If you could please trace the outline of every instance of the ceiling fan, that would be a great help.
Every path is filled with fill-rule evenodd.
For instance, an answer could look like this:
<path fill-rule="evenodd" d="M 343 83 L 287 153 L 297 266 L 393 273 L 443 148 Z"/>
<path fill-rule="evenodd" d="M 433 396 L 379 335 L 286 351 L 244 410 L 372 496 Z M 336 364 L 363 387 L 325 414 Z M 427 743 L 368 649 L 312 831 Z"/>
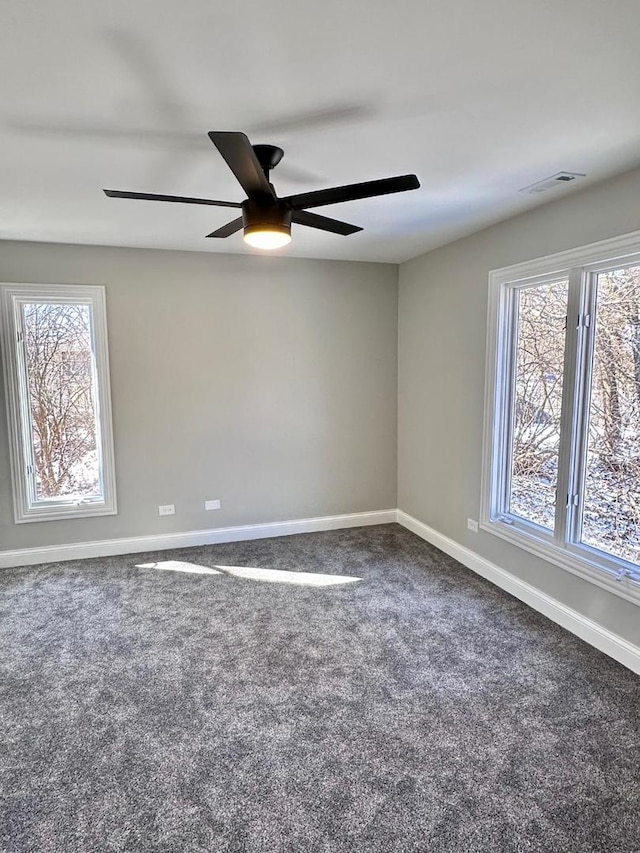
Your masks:
<path fill-rule="evenodd" d="M 284 154 L 281 148 L 271 145 L 252 145 L 245 133 L 211 131 L 208 135 L 239 182 L 247 196 L 243 203 L 168 195 L 111 190 L 103 190 L 108 197 L 207 205 L 241 209 L 242 215 L 206 236 L 225 239 L 243 228 L 245 242 L 254 247 L 264 249 L 278 249 L 291 241 L 291 224 L 294 223 L 345 236 L 361 231 L 360 227 L 309 212 L 305 209 L 415 189 L 420 186 L 417 176 L 412 174 L 330 188 L 279 198 L 269 180 L 270 171 L 278 165 Z"/>

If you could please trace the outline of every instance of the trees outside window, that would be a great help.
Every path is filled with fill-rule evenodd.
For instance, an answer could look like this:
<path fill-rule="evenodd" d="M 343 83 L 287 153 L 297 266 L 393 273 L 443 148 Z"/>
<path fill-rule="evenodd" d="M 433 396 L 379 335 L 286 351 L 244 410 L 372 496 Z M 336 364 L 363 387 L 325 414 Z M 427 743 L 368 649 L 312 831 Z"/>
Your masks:
<path fill-rule="evenodd" d="M 565 279 L 521 290 L 517 293 L 516 318 L 515 400 L 513 410 L 514 420 L 512 438 L 510 508 L 513 513 L 552 530 L 554 525 L 562 399 L 562 386 L 568 287 L 569 282 Z"/>
<path fill-rule="evenodd" d="M 581 541 L 635 563 L 640 563 L 640 265 L 603 272 L 597 276 L 593 358 L 588 424 L 588 434 Z"/>

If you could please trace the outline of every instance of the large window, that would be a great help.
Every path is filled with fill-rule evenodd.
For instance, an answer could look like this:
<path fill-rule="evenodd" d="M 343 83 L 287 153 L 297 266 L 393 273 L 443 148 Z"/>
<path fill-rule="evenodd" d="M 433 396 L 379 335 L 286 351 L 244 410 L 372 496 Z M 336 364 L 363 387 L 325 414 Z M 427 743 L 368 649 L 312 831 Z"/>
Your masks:
<path fill-rule="evenodd" d="M 640 603 L 640 235 L 636 234 L 490 273 L 489 335 L 481 527 Z"/>
<path fill-rule="evenodd" d="M 104 291 L 103 287 L 5 284 L 0 286 L 0 323 L 9 426 L 15 517 L 16 522 L 38 521 L 116 513 Z"/>

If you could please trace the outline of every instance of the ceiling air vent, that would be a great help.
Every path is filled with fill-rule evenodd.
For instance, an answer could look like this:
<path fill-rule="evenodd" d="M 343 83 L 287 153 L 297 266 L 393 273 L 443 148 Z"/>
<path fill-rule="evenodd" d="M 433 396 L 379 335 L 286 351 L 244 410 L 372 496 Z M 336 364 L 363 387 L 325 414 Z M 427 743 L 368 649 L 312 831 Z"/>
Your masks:
<path fill-rule="evenodd" d="M 539 194 L 581 178 L 585 177 L 585 173 L 578 173 L 574 172 L 562 171 L 523 188 L 518 191 L 529 194 Z"/>

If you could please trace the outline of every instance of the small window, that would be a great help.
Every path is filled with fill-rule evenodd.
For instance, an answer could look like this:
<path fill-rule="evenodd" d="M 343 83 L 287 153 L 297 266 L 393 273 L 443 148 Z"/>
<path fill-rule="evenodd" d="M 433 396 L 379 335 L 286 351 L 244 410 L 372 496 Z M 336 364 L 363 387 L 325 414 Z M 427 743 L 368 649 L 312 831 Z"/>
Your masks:
<path fill-rule="evenodd" d="M 116 513 L 116 506 L 104 288 L 93 286 L 36 285 L 5 284 L 0 286 L 0 322 L 9 425 L 15 516 L 16 522 L 39 521 Z"/>
<path fill-rule="evenodd" d="M 481 522 L 482 528 L 640 604 L 640 233 L 491 273 Z"/>

